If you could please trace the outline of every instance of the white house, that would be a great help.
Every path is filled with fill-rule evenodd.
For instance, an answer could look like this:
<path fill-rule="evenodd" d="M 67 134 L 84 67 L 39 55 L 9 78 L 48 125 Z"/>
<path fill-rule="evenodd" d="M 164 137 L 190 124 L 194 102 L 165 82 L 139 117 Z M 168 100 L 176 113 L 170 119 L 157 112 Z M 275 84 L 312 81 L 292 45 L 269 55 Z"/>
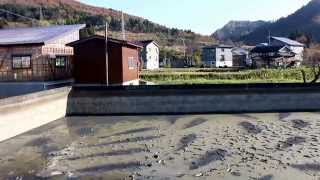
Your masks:
<path fill-rule="evenodd" d="M 297 64 L 300 65 L 303 60 L 303 54 L 305 46 L 305 45 L 296 41 L 283 37 L 270 37 L 270 45 L 273 46 L 287 46 L 294 54 L 295 52 L 295 60 L 300 63 Z"/>
<path fill-rule="evenodd" d="M 141 59 L 141 65 L 143 69 L 152 70 L 159 69 L 159 45 L 153 40 L 148 40 L 146 41 L 140 41 L 139 44 L 144 47 L 143 48 L 140 55 Z"/>
<path fill-rule="evenodd" d="M 202 49 L 202 63 L 204 66 L 215 67 L 233 67 L 233 61 L 232 46 L 222 45 L 214 45 L 210 46 L 207 46 Z"/>

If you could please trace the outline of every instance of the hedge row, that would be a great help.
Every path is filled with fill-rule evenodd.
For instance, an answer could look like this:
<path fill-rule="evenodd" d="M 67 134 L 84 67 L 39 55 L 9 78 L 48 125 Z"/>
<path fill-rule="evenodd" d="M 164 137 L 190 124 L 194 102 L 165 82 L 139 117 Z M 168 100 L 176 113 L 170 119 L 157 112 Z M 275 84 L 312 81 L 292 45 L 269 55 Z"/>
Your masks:
<path fill-rule="evenodd" d="M 302 73 L 301 72 L 301 68 L 297 69 L 271 69 L 251 70 L 235 72 L 167 72 L 143 72 L 140 74 L 140 78 L 149 81 L 160 81 L 181 80 L 192 80 L 196 79 L 217 80 L 277 80 L 275 79 L 284 80 L 299 80 L 303 81 Z M 306 71 L 307 79 L 312 79 L 313 75 L 311 69 L 303 68 Z"/>

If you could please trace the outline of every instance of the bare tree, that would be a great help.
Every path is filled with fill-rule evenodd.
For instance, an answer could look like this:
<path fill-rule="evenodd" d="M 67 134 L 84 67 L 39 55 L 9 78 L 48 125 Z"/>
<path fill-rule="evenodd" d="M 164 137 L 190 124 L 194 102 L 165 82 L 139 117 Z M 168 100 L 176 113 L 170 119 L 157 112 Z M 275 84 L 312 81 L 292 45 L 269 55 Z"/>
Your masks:
<path fill-rule="evenodd" d="M 318 64 L 319 65 L 315 65 L 312 67 L 312 71 L 313 77 L 312 81 L 308 82 L 307 81 L 306 73 L 305 70 L 302 69 L 301 71 L 303 79 L 303 82 L 306 83 L 310 83 L 312 84 L 317 83 L 317 82 L 320 78 L 320 65 Z"/>

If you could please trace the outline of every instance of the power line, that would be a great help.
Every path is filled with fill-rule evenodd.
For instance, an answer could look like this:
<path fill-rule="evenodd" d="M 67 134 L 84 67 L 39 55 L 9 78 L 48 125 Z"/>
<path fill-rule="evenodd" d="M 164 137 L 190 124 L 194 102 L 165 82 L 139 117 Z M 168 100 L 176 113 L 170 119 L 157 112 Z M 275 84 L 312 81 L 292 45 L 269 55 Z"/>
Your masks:
<path fill-rule="evenodd" d="M 3 12 L 13 15 L 26 19 L 30 20 L 32 23 L 36 22 L 34 21 L 39 22 L 39 20 L 34 18 L 32 18 L 18 14 L 7 10 L 3 9 L 0 8 L 0 11 Z"/>

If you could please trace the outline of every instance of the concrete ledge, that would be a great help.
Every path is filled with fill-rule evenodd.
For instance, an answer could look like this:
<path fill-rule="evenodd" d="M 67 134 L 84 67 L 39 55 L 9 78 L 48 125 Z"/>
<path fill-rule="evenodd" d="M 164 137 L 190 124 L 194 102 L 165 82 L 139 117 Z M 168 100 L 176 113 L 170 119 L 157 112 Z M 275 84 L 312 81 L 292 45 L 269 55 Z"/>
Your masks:
<path fill-rule="evenodd" d="M 79 87 L 73 88 L 69 97 L 68 104 L 67 115 L 131 115 L 154 114 L 188 114 L 211 113 L 233 113 L 256 112 L 275 112 L 320 111 L 320 86 L 316 84 L 305 85 L 303 84 L 256 84 L 254 85 L 211 85 L 189 86 L 150 86 L 128 87 Z"/>
<path fill-rule="evenodd" d="M 18 135 L 51 122 L 66 116 L 67 103 L 68 95 L 71 88 L 64 88 L 54 89 L 26 95 L 9 98 L 0 100 L 0 142 Z"/>

